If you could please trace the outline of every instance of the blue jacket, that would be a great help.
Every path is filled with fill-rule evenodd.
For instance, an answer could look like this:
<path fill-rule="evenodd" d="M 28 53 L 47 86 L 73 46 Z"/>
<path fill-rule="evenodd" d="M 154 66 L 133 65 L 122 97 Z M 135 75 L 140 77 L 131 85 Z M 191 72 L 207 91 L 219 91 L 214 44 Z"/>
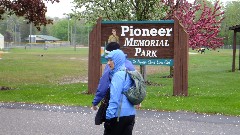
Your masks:
<path fill-rule="evenodd" d="M 101 100 L 103 99 L 106 94 L 108 87 L 109 89 L 110 83 L 110 72 L 111 70 L 108 64 L 106 64 L 104 71 L 101 78 L 100 78 L 97 90 L 96 89 L 96 93 L 92 103 L 94 106 L 98 105 Z M 132 61 L 126 60 L 125 63 L 126 69 L 130 71 L 131 71 L 135 70 L 134 65 L 130 62 Z"/>
<path fill-rule="evenodd" d="M 124 53 L 120 50 L 115 50 L 111 52 L 106 56 L 107 59 L 111 59 L 114 63 L 114 69 L 110 71 L 110 73 L 112 76 L 110 87 L 110 96 L 109 105 L 106 112 L 106 119 L 112 119 L 110 118 L 118 117 L 118 110 L 120 109 L 120 105 L 121 107 L 120 117 L 125 116 L 135 115 L 136 113 L 136 111 L 133 105 L 128 101 L 127 97 L 121 92 L 126 91 L 133 85 L 133 82 L 128 74 L 127 75 L 125 69 L 126 71 L 125 65 L 126 57 Z"/>

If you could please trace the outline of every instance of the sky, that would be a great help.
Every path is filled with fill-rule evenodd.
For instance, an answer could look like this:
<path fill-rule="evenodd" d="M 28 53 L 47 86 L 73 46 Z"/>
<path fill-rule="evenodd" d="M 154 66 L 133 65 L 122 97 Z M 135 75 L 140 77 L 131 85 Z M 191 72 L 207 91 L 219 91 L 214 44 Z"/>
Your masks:
<path fill-rule="evenodd" d="M 60 2 L 59 3 L 55 2 L 53 4 L 50 2 L 46 3 L 47 9 L 46 17 L 47 16 L 52 18 L 56 17 L 63 18 L 67 16 L 63 14 L 66 13 L 70 13 L 72 12 L 71 9 L 74 9 L 74 4 L 70 3 L 74 1 L 72 0 L 60 0 Z"/>
<path fill-rule="evenodd" d="M 70 10 L 74 8 L 74 4 L 70 3 L 74 1 L 72 0 L 60 0 L 60 2 L 58 3 L 55 2 L 54 4 L 50 3 L 50 2 L 46 4 L 47 8 L 47 11 L 46 16 L 53 18 L 56 17 L 63 18 L 67 16 L 62 14 L 67 13 L 71 13 L 72 11 Z M 222 2 L 231 1 L 235 1 L 233 0 L 219 0 Z M 195 0 L 188 0 L 189 2 L 193 2 Z"/>

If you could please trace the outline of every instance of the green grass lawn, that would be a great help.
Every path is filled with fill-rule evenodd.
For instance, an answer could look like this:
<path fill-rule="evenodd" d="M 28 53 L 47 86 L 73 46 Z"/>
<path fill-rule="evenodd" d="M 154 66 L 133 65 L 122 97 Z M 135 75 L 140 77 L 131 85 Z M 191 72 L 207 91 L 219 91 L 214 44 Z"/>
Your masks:
<path fill-rule="evenodd" d="M 0 86 L 12 87 L 12 90 L 0 90 L 0 102 L 21 102 L 30 103 L 53 104 L 63 105 L 86 106 L 90 106 L 94 95 L 88 95 L 86 94 L 88 87 L 86 82 L 88 73 L 88 48 L 77 48 L 75 52 L 73 48 L 50 48 L 47 50 L 31 48 L 33 49 L 14 48 L 3 54 L 0 60 Z M 149 109 L 169 111 L 185 111 L 201 113 L 219 114 L 240 116 L 240 73 L 237 69 L 235 73 L 231 72 L 232 58 L 232 50 L 222 50 L 212 51 L 207 50 L 205 54 L 189 54 L 188 89 L 189 96 L 185 97 L 178 97 L 172 96 L 173 92 L 173 82 L 172 78 L 163 78 L 161 77 L 169 74 L 169 67 L 159 66 L 153 66 L 156 68 L 167 69 L 147 76 L 149 81 L 161 85 L 152 85 L 147 86 L 147 96 L 142 105 L 142 109 Z M 238 55 L 235 62 L 238 68 Z M 191 50 L 191 52 L 197 52 Z"/>

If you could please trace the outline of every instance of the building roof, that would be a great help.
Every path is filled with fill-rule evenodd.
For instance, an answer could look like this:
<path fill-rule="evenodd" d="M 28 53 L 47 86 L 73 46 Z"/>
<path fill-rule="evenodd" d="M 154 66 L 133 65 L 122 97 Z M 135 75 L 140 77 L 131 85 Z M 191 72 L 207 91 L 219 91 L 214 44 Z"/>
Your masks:
<path fill-rule="evenodd" d="M 57 38 L 52 36 L 44 35 L 31 35 L 32 37 L 36 37 L 36 41 L 59 41 L 61 40 Z M 26 37 L 28 38 L 24 38 L 27 40 L 29 40 L 29 37 Z"/>
<path fill-rule="evenodd" d="M 35 36 L 40 39 L 37 40 L 51 41 L 58 41 L 61 40 L 57 38 L 52 36 L 44 35 L 37 35 Z"/>

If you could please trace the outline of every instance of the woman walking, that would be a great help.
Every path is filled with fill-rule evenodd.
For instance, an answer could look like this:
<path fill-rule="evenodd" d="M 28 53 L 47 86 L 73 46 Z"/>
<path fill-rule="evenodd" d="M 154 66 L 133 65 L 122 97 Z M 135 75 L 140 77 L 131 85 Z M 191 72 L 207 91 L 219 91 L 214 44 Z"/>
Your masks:
<path fill-rule="evenodd" d="M 118 50 L 114 50 L 107 55 L 106 58 L 108 61 L 107 65 L 108 64 L 111 70 L 110 73 L 112 77 L 110 85 L 110 96 L 109 105 L 106 112 L 106 120 L 104 124 L 104 135 L 132 135 L 133 128 L 135 123 L 135 117 L 136 111 L 133 105 L 128 101 L 127 97 L 121 92 L 126 91 L 133 85 L 133 83 L 129 75 L 127 74 L 125 69 L 126 69 L 125 65 L 126 57 L 124 53 L 121 50 L 117 49 Z"/>

